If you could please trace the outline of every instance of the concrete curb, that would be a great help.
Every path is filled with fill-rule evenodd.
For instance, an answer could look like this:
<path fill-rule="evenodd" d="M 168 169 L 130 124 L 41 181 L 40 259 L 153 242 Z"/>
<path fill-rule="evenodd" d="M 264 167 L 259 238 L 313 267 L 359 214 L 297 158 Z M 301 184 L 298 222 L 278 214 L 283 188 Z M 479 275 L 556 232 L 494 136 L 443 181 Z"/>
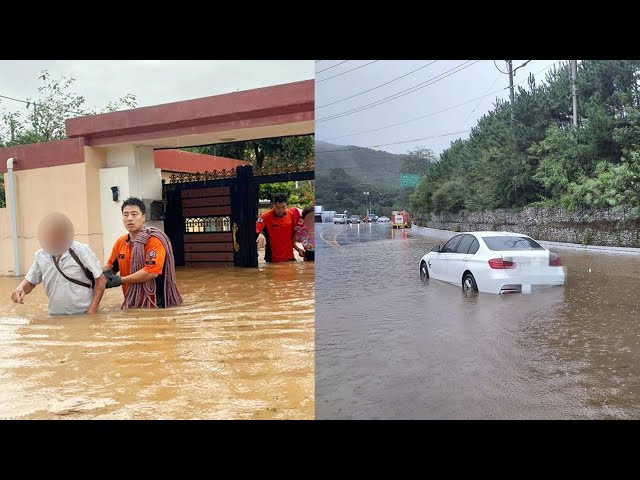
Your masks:
<path fill-rule="evenodd" d="M 640 256 L 640 248 L 603 246 L 575 244 L 559 242 L 545 241 L 540 241 L 541 244 L 546 247 L 552 246 L 553 247 L 569 249 L 577 249 L 591 251 L 597 251 L 612 254 L 619 254 Z M 412 233 L 421 236 L 427 236 L 447 239 L 460 232 L 455 232 L 413 225 L 410 231 Z"/>

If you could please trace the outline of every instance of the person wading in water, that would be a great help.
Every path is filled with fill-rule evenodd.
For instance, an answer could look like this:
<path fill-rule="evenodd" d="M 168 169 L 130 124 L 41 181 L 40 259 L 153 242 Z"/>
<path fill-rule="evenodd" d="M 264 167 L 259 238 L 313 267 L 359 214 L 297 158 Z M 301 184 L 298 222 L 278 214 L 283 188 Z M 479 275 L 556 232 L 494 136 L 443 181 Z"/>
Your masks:
<path fill-rule="evenodd" d="M 273 196 L 273 208 L 270 210 L 260 215 L 256 223 L 257 243 L 258 248 L 265 248 L 265 262 L 274 263 L 289 261 L 295 261 L 294 252 L 294 228 L 297 224 L 299 219 L 299 213 L 298 209 L 287 209 L 286 199 L 286 195 L 281 192 Z"/>
<path fill-rule="evenodd" d="M 100 262 L 88 245 L 74 241 L 74 229 L 71 220 L 63 213 L 51 213 L 44 218 L 38 227 L 38 239 L 42 248 L 35 253 L 34 262 L 23 280 L 10 296 L 15 303 L 24 303 L 24 297 L 32 291 L 36 285 L 42 283 L 49 301 L 48 307 L 50 315 L 60 315 L 93 314 L 97 312 L 107 282 L 103 274 Z"/>
<path fill-rule="evenodd" d="M 108 261 L 103 269 L 107 278 L 107 289 L 122 285 L 125 300 L 121 308 L 161 308 L 177 306 L 183 303 L 177 288 L 175 277 L 175 263 L 171 242 L 164 232 L 154 227 L 145 227 L 146 216 L 144 203 L 140 199 L 132 197 L 123 202 L 122 207 L 123 222 L 128 234 L 121 236 L 115 243 Z M 120 275 L 115 274 L 119 271 Z"/>

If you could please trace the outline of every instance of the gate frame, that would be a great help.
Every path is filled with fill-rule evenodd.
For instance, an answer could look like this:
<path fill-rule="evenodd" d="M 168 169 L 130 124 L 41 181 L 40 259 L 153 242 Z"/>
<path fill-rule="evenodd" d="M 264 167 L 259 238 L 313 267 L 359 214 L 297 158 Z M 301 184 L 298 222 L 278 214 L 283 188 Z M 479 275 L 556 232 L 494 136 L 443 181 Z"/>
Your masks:
<path fill-rule="evenodd" d="M 165 202 L 165 232 L 172 241 L 176 266 L 185 266 L 184 242 L 185 224 L 182 208 L 181 191 L 186 190 L 217 187 L 230 187 L 231 205 L 231 224 L 234 246 L 234 267 L 258 268 L 258 253 L 255 226 L 258 215 L 258 196 L 260 184 L 310 180 L 315 178 L 314 164 L 308 162 L 304 165 L 288 168 L 299 171 L 280 171 L 276 168 L 256 169 L 251 165 L 241 165 L 236 167 L 235 171 L 210 172 L 172 176 L 172 182 L 163 184 L 163 198 Z M 257 171 L 258 175 L 253 174 Z"/>

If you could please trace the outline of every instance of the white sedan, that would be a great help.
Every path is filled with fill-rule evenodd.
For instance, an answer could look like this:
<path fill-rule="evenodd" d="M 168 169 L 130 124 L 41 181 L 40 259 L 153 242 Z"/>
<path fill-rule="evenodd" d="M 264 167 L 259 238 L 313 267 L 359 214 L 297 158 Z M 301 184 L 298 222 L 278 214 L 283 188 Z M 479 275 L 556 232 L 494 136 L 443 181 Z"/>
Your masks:
<path fill-rule="evenodd" d="M 463 290 L 493 293 L 529 293 L 538 287 L 547 286 L 559 286 L 565 283 L 565 271 L 558 255 L 546 249 L 530 237 L 517 233 L 488 231 L 462 233 L 454 236 L 443 246 L 434 246 L 431 251 L 420 259 L 420 277 L 424 282 L 430 278 L 462 286 Z"/>

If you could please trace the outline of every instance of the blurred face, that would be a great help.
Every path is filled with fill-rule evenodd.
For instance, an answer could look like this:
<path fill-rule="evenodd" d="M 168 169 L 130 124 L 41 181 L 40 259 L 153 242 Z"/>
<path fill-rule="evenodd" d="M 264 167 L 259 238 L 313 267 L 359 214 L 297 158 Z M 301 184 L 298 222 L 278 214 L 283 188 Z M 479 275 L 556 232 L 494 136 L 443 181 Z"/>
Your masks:
<path fill-rule="evenodd" d="M 280 217 L 284 216 L 286 212 L 287 206 L 286 202 L 281 202 L 283 203 L 275 203 L 274 206 L 273 210 L 276 217 Z"/>
<path fill-rule="evenodd" d="M 41 246 L 44 251 L 51 255 L 60 256 L 70 248 L 73 241 L 74 234 L 72 225 L 67 217 L 55 215 L 46 218 L 40 225 L 38 232 L 38 238 Z"/>
<path fill-rule="evenodd" d="M 127 206 L 122 210 L 123 222 L 125 227 L 128 232 L 138 232 L 142 227 L 147 217 L 143 214 L 138 206 Z"/>

